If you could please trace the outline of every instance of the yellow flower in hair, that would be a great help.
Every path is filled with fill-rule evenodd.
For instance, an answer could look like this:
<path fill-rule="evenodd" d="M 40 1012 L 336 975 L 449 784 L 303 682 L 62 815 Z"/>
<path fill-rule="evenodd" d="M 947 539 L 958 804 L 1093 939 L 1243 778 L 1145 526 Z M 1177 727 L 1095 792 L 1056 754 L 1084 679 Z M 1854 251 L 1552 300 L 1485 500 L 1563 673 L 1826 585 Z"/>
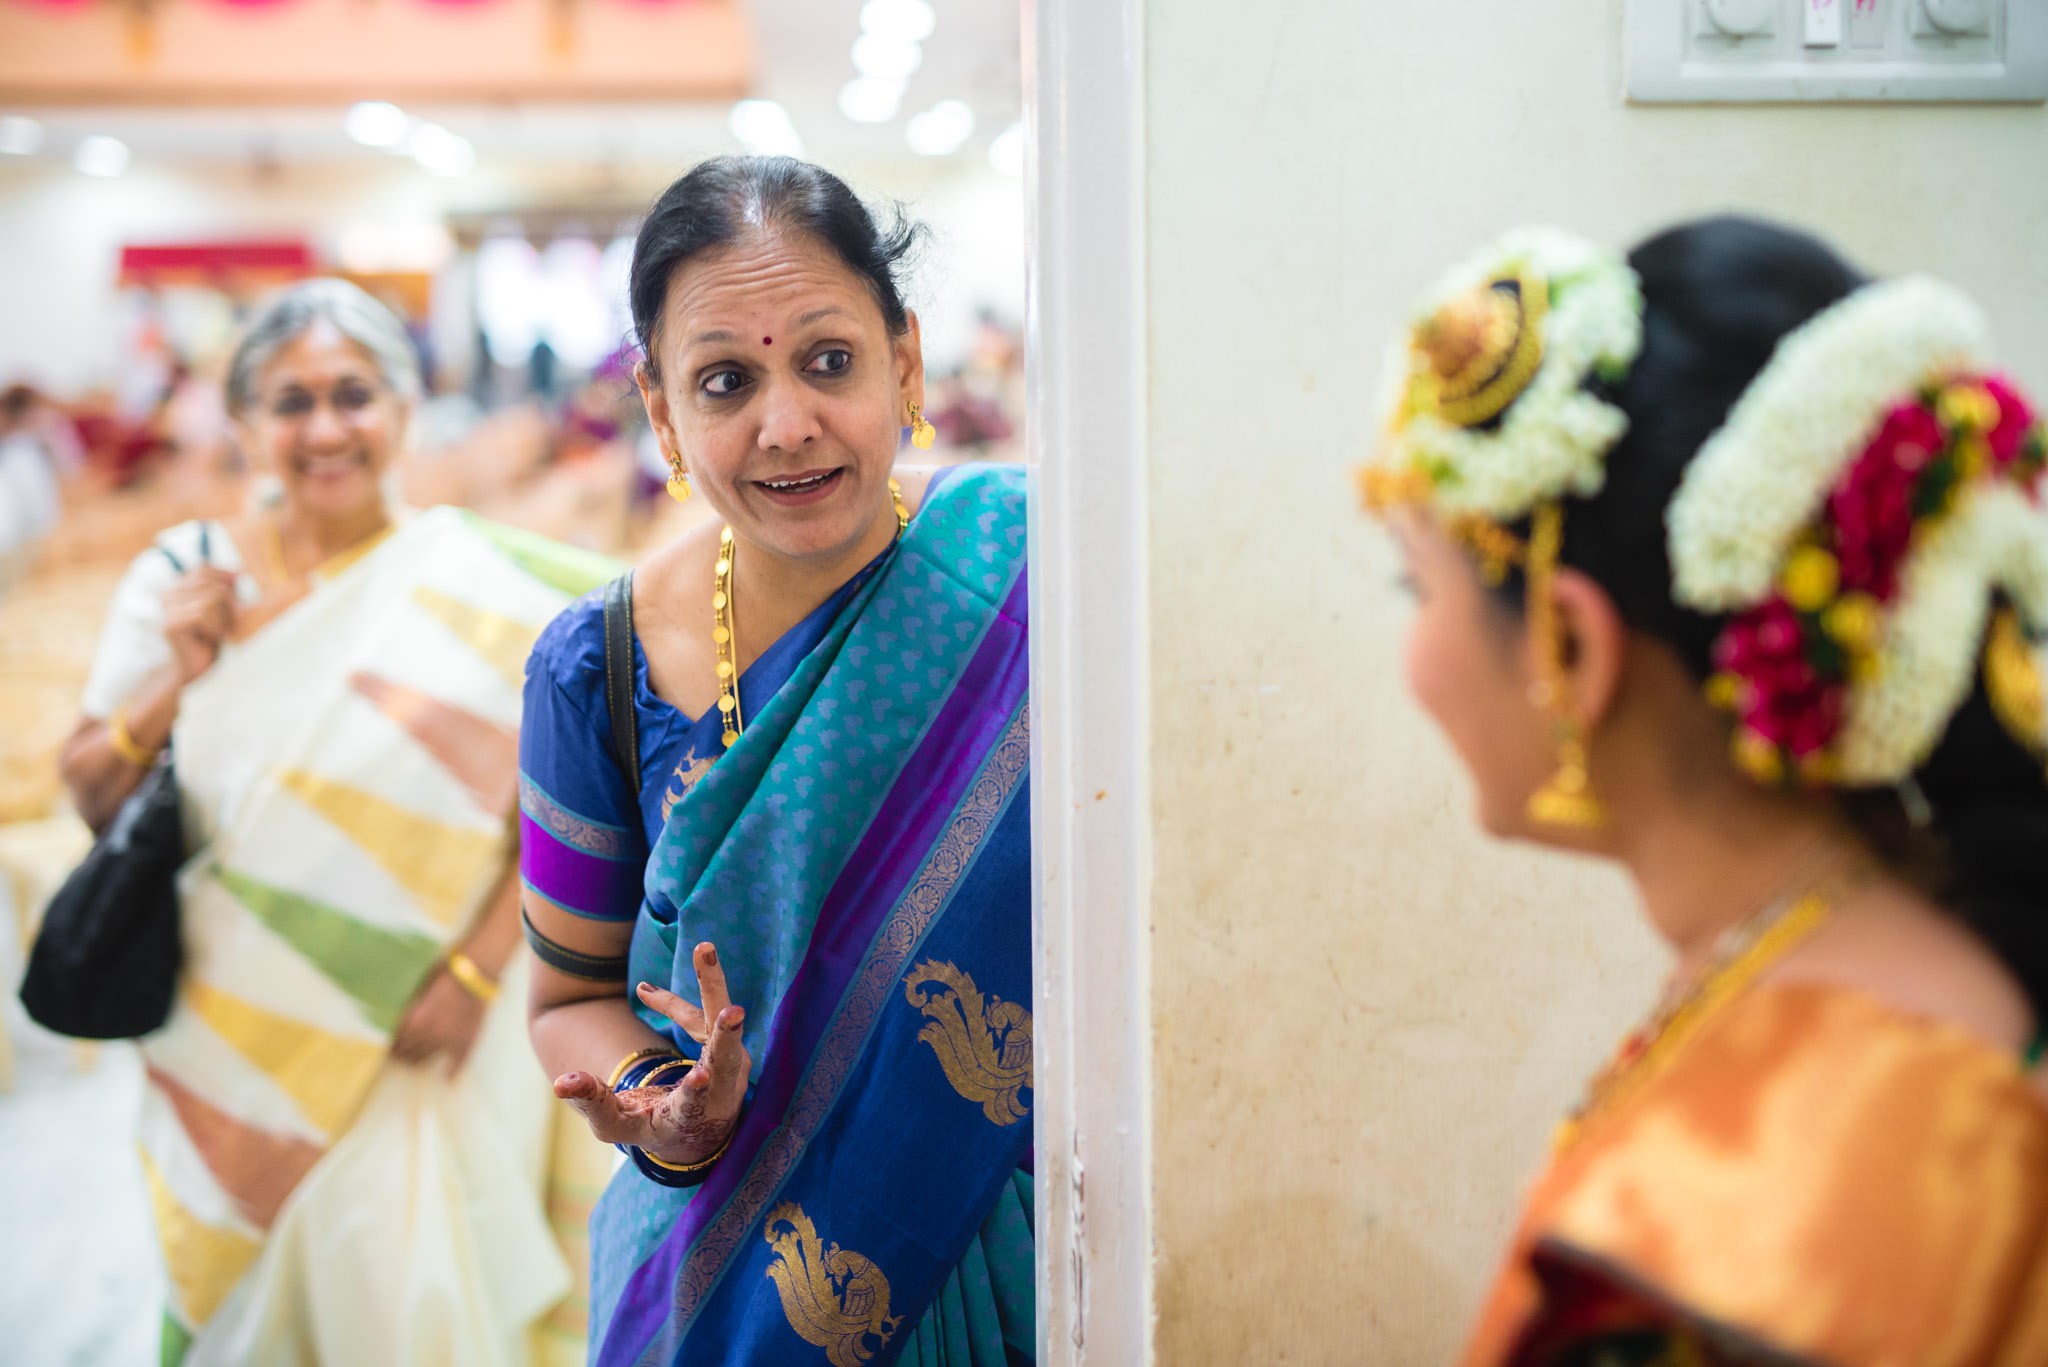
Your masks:
<path fill-rule="evenodd" d="M 1779 747 L 1758 732 L 1748 727 L 1742 727 L 1736 733 L 1733 749 L 1736 763 L 1745 772 L 1763 784 L 1772 785 L 1782 780 L 1784 773 L 1784 761 Z"/>
<path fill-rule="evenodd" d="M 1827 606 L 1834 598 L 1840 583 L 1839 566 L 1834 556 L 1817 546 L 1807 546 L 1795 551 L 1788 559 L 1781 577 L 1781 587 L 1792 606 L 1802 612 L 1815 613 Z"/>
<path fill-rule="evenodd" d="M 1828 635 L 1849 652 L 1858 655 L 1873 651 L 1878 645 L 1882 627 L 1881 607 L 1875 598 L 1866 593 L 1852 593 L 1843 596 L 1826 610 L 1822 623 Z"/>
<path fill-rule="evenodd" d="M 1718 709 L 1728 711 L 1735 711 L 1741 703 L 1744 685 L 1739 676 L 1724 671 L 1715 673 L 1706 682 L 1704 692 L 1709 703 Z"/>
<path fill-rule="evenodd" d="M 1994 396 L 1980 384 L 1959 383 L 1945 387 L 1938 396 L 1936 409 L 1938 418 L 1945 427 L 1966 429 L 1977 432 L 1988 432 L 1997 425 L 2001 410 Z"/>
<path fill-rule="evenodd" d="M 1838 773 L 1838 766 L 1833 756 L 1826 751 L 1815 751 L 1799 760 L 1797 766 L 1798 775 L 1804 784 L 1814 787 L 1824 787 L 1832 784 Z"/>

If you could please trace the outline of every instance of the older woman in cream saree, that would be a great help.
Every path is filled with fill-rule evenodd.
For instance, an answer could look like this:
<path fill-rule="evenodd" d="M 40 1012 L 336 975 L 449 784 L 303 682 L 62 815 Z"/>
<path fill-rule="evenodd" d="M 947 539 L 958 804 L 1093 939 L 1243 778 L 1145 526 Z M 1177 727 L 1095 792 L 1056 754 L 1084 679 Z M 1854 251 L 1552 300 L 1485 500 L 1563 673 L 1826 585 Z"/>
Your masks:
<path fill-rule="evenodd" d="M 388 1053 L 403 1012 L 461 935 L 508 893 L 521 668 L 528 643 L 585 571 L 561 552 L 442 509 L 413 518 L 343 565 L 315 576 L 313 589 L 186 690 L 174 741 L 193 854 L 179 882 L 188 964 L 169 1022 L 142 1043 L 148 1078 L 139 1148 L 171 1285 L 163 1335 L 165 1363 L 524 1363 L 530 1330 L 571 1285 L 541 1202 L 552 1130 L 549 1101 L 523 1036 L 524 960 L 517 956 L 462 1066 L 394 1063 Z M 102 665 L 116 668 L 121 647 L 110 630 Z"/>

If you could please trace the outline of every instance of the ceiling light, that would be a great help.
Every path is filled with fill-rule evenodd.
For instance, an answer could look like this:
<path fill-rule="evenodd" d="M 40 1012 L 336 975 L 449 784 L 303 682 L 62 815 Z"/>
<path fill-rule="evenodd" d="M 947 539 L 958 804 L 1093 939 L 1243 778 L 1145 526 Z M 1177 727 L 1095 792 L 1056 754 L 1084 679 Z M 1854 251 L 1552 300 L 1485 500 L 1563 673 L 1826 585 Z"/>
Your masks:
<path fill-rule="evenodd" d="M 1025 141 L 1023 124 L 1019 122 L 1009 126 L 992 141 L 989 150 L 990 164 L 996 172 L 1007 177 L 1021 177 L 1024 169 Z"/>
<path fill-rule="evenodd" d="M 958 149 L 974 131 L 974 116 L 972 110 L 964 101 L 953 99 L 943 101 L 909 120 L 906 129 L 907 140 L 914 151 L 926 156 L 945 156 Z"/>
<path fill-rule="evenodd" d="M 929 37 L 935 28 L 936 14 L 928 0 L 867 0 L 860 12 L 860 22 L 863 32 L 880 38 L 909 43 L 918 43 Z"/>
<path fill-rule="evenodd" d="M 415 128 L 406 144 L 406 151 L 424 168 L 436 175 L 454 177 L 466 174 L 473 168 L 475 161 L 474 149 L 468 140 L 437 124 L 422 123 Z"/>
<path fill-rule="evenodd" d="M 750 151 L 760 155 L 784 155 L 798 157 L 803 155 L 802 143 L 786 109 L 776 101 L 763 99 L 746 99 L 736 103 L 728 114 L 731 134 Z"/>
<path fill-rule="evenodd" d="M 853 42 L 852 59 L 857 71 L 863 76 L 900 82 L 905 80 L 921 66 L 922 52 L 917 43 L 864 34 Z"/>
<path fill-rule="evenodd" d="M 40 123 L 33 119 L 21 116 L 0 116 L 0 154 L 11 155 L 31 155 L 40 150 L 44 140 L 44 131 Z"/>
<path fill-rule="evenodd" d="M 391 148 L 405 142 L 412 129 L 413 119 L 397 106 L 385 101 L 362 101 L 351 106 L 344 116 L 343 127 L 348 137 L 359 144 L 377 148 Z"/>
<path fill-rule="evenodd" d="M 73 167 L 82 174 L 99 177 L 118 177 L 128 168 L 131 154 L 127 145 L 115 138 L 103 135 L 90 135 L 81 140 L 74 154 Z"/>
<path fill-rule="evenodd" d="M 842 86 L 839 96 L 839 108 L 848 119 L 862 123 L 887 123 L 898 113 L 904 86 L 899 82 L 869 77 L 859 77 Z"/>

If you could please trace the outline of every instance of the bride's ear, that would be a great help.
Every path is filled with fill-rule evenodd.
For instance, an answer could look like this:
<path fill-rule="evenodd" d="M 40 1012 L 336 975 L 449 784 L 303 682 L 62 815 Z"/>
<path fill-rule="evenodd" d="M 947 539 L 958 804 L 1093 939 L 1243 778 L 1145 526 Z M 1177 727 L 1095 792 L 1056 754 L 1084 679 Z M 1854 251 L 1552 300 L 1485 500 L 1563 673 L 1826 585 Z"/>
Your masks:
<path fill-rule="evenodd" d="M 1613 704 L 1619 685 L 1628 643 L 1628 629 L 1613 598 L 1597 581 L 1580 571 L 1560 565 L 1551 583 L 1557 634 L 1558 667 L 1575 711 L 1588 731 L 1599 724 Z"/>

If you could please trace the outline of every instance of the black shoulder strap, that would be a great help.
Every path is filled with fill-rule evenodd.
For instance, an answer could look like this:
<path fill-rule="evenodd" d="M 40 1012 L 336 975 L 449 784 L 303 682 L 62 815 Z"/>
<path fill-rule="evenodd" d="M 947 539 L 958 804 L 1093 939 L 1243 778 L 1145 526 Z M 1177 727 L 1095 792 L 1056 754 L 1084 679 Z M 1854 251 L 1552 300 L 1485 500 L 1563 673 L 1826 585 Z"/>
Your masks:
<path fill-rule="evenodd" d="M 605 588 L 604 613 L 606 693 L 614 758 L 629 787 L 632 807 L 637 810 L 641 785 L 633 666 L 632 575 L 630 571 L 610 581 Z"/>

